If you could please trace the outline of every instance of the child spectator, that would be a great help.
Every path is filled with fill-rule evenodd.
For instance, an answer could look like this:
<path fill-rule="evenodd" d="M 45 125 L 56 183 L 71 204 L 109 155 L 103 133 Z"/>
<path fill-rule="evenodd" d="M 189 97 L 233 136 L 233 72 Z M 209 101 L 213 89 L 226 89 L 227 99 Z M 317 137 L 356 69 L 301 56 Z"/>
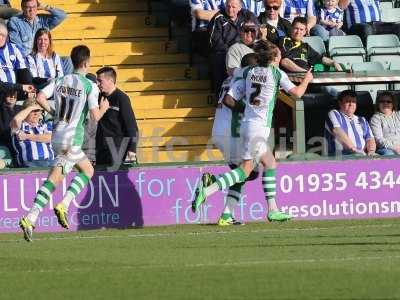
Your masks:
<path fill-rule="evenodd" d="M 12 136 L 12 143 L 15 150 L 18 166 L 23 167 L 48 167 L 53 164 L 54 156 L 54 152 L 51 144 L 52 128 L 52 122 L 45 123 L 43 120 L 43 108 L 32 99 L 29 99 L 24 102 L 23 108 L 20 112 L 16 114 L 10 124 Z"/>
<path fill-rule="evenodd" d="M 318 30 L 318 34 L 323 40 L 325 42 L 329 40 L 329 36 L 342 36 L 346 34 L 340 29 L 343 25 L 343 11 L 338 6 L 338 0 L 324 0 L 324 8 L 321 8 L 319 14 L 319 24 L 315 26 L 321 26 L 320 30 Z"/>

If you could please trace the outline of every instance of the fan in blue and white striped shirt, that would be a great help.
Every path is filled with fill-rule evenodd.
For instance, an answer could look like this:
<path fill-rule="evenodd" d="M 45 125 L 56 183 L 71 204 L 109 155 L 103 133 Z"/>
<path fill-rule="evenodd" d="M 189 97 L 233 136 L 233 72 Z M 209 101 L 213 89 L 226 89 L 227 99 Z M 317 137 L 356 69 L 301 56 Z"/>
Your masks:
<path fill-rule="evenodd" d="M 376 145 L 372 131 L 367 121 L 364 117 L 358 116 L 354 114 L 356 107 L 356 95 L 353 91 L 342 91 L 338 98 L 339 110 L 333 110 L 329 112 L 327 120 L 325 124 L 325 136 L 327 144 L 327 151 L 329 155 L 333 155 L 366 154 L 370 155 L 375 153 Z"/>
<path fill-rule="evenodd" d="M 52 124 L 51 122 L 45 123 L 42 120 L 42 108 L 31 100 L 27 100 L 24 104 L 24 109 L 17 114 L 10 123 L 12 134 L 12 145 L 16 152 L 18 165 L 24 167 L 50 167 L 54 158 L 54 152 L 51 145 Z"/>
<path fill-rule="evenodd" d="M 51 79 L 64 76 L 64 74 L 61 60 L 59 56 L 53 50 L 52 40 L 50 31 L 42 27 L 35 35 L 34 43 L 32 52 L 26 59 L 31 73 L 33 78 Z"/>
<path fill-rule="evenodd" d="M 381 21 L 380 8 L 380 0 L 350 0 L 346 10 L 346 16 L 347 24 L 348 28 L 355 24 L 360 24 L 377 21 Z"/>
<path fill-rule="evenodd" d="M 265 9 L 263 1 L 251 0 L 242 0 L 242 8 L 246 9 L 252 12 L 252 13 L 258 17 L 260 14 L 260 13 L 265 11 Z"/>
<path fill-rule="evenodd" d="M 206 14 L 208 16 L 207 17 L 200 18 L 195 16 L 199 14 L 199 12 L 210 12 L 215 11 L 215 13 L 218 11 L 224 9 L 224 5 L 225 1 L 223 0 L 191 0 L 190 3 L 192 18 L 192 31 L 199 29 L 206 28 L 207 28 L 209 22 L 205 19 L 211 20 L 212 16 L 214 13 L 210 13 L 210 15 Z"/>

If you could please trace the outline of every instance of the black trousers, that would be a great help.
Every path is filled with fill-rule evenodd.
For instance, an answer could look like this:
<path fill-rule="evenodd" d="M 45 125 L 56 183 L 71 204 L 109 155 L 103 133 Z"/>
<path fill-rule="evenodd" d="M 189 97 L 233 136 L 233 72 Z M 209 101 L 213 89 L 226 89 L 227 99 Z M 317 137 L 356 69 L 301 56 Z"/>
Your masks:
<path fill-rule="evenodd" d="M 226 56 L 226 52 L 217 52 L 210 55 L 211 62 L 212 76 L 212 87 L 216 97 L 217 101 L 218 101 L 220 90 L 221 87 L 223 82 L 228 76 L 226 72 L 226 64 L 225 60 Z"/>
<path fill-rule="evenodd" d="M 367 36 L 373 34 L 396 34 L 400 39 L 400 24 L 396 23 L 384 22 L 368 22 L 370 23 L 365 23 L 353 24 L 349 30 L 348 29 L 348 34 L 361 36 L 360 37 L 364 45 L 365 46 L 366 46 L 367 40 Z"/>

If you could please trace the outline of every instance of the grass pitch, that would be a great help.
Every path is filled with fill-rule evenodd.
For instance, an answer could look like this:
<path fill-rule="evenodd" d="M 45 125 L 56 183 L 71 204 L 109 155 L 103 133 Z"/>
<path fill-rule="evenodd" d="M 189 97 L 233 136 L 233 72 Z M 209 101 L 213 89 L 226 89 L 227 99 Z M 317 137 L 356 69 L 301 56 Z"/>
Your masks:
<path fill-rule="evenodd" d="M 0 234 L 0 299 L 228 299 L 400 299 L 400 219 L 381 220 L 304 222 L 296 221 L 283 224 L 256 223 L 244 226 L 220 227 L 209 225 L 193 225 L 123 230 L 106 230 L 56 234 L 34 234 L 34 243 L 26 243 L 20 234 Z"/>

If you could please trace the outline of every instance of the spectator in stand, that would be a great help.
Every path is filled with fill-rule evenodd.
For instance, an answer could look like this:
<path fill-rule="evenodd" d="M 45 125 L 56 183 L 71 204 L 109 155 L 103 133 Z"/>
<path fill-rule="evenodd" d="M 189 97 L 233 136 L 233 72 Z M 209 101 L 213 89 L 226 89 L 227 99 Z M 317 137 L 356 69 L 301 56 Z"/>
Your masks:
<path fill-rule="evenodd" d="M 14 16 L 21 12 L 20 11 L 14 8 L 12 8 L 9 0 L 0 0 L 0 20 L 4 22 Z"/>
<path fill-rule="evenodd" d="M 382 92 L 377 98 L 376 102 L 376 106 L 377 112 L 373 116 L 370 121 L 371 128 L 375 138 L 377 145 L 377 153 L 381 155 L 400 155 L 400 112 L 396 110 L 397 102 L 394 96 L 389 92 Z"/>
<path fill-rule="evenodd" d="M 86 121 L 84 132 L 84 141 L 82 145 L 82 150 L 86 155 L 89 160 L 92 164 L 93 165 L 95 165 L 96 159 L 96 139 L 97 125 L 97 121 L 93 119 L 88 114 Z M 86 78 L 93 82 L 95 84 L 97 84 L 97 78 L 95 74 L 91 73 L 87 73 Z"/>
<path fill-rule="evenodd" d="M 34 84 L 36 84 L 39 88 L 45 86 L 48 82 L 50 80 L 54 78 L 61 77 L 64 75 L 61 60 L 59 56 L 53 51 L 53 47 L 51 34 L 48 29 L 43 28 L 36 31 L 32 52 L 27 58 L 28 66 L 32 76 Z"/>
<path fill-rule="evenodd" d="M 197 52 L 203 56 L 208 56 L 208 47 L 206 46 L 209 42 L 209 35 L 207 29 L 209 23 L 213 16 L 221 10 L 224 9 L 224 0 L 191 0 L 190 3 L 192 18 L 192 45 L 193 51 Z"/>
<path fill-rule="evenodd" d="M 255 15 L 249 11 L 242 8 L 242 4 L 241 0 L 227 0 L 225 4 L 225 10 L 220 10 L 212 19 L 209 25 L 211 61 L 211 66 L 213 77 L 212 82 L 214 85 L 215 94 L 218 95 L 222 83 L 227 76 L 226 71 L 226 65 L 225 61 L 227 52 L 230 46 L 231 46 L 240 40 L 239 30 L 244 20 L 252 19 L 254 24 L 258 24 L 258 21 Z"/>
<path fill-rule="evenodd" d="M 347 25 L 348 29 L 347 34 L 358 35 L 366 47 L 367 36 L 373 34 L 395 34 L 400 37 L 400 24 L 398 23 L 381 22 L 380 4 L 380 0 L 340 0 L 339 3 L 340 7 L 345 10 Z"/>
<path fill-rule="evenodd" d="M 96 72 L 98 85 L 101 92 L 100 97 L 104 97 L 109 101 L 110 107 L 99 122 L 98 120 L 96 139 L 96 165 L 119 166 L 121 162 L 125 161 L 136 162 L 136 150 L 138 134 L 138 129 L 135 116 L 131 106 L 130 98 L 116 86 L 117 75 L 114 69 L 110 67 L 103 67 Z M 123 157 L 116 157 L 118 153 L 123 153 Z M 120 150 L 121 147 L 125 147 L 122 152 Z"/>
<path fill-rule="evenodd" d="M 243 8 L 250 11 L 256 16 L 258 17 L 263 11 L 264 13 L 264 5 L 262 0 L 242 0 L 242 8 Z"/>
<path fill-rule="evenodd" d="M 330 58 L 323 56 L 318 53 L 308 44 L 302 41 L 307 31 L 307 20 L 301 16 L 294 19 L 292 26 L 292 31 L 290 37 L 286 37 L 280 40 L 279 44 L 282 54 L 281 67 L 288 72 L 305 72 L 311 68 L 314 64 L 322 64 L 328 66 L 333 66 L 338 71 L 342 71 L 341 66 Z"/>
<path fill-rule="evenodd" d="M 18 167 L 48 167 L 53 164 L 54 156 L 54 152 L 51 145 L 52 127 L 52 122 L 45 123 L 43 120 L 43 108 L 32 99 L 29 99 L 24 102 L 23 109 L 15 115 L 10 124 L 12 136 L 12 143 L 17 156 Z"/>
<path fill-rule="evenodd" d="M 11 136 L 10 123 L 16 114 L 21 110 L 21 106 L 16 105 L 17 97 L 18 92 L 16 88 L 12 87 L 5 90 L 1 92 L 0 119 L 0 145 L 8 147 L 9 150 L 12 151 Z"/>
<path fill-rule="evenodd" d="M 32 51 L 35 34 L 41 28 L 52 29 L 59 25 L 67 16 L 64 11 L 38 2 L 38 0 L 22 0 L 21 2 L 22 14 L 12 17 L 8 23 L 8 28 L 11 42 L 16 44 L 21 50 L 23 55 L 25 56 L 29 55 Z M 38 10 L 43 10 L 50 13 L 43 15 L 38 15 Z"/>
<path fill-rule="evenodd" d="M 268 40 L 278 46 L 278 40 L 290 34 L 292 26 L 290 22 L 279 15 L 279 11 L 282 5 L 282 0 L 264 0 L 265 12 L 261 13 L 258 18 L 261 25 L 260 26 L 261 39 Z"/>
<path fill-rule="evenodd" d="M 316 24 L 317 21 L 315 4 L 313 0 L 284 0 L 281 6 L 280 15 L 282 16 L 293 24 L 294 19 L 297 17 L 302 17 L 306 18 L 307 22 L 306 23 L 307 30 L 306 32 L 308 36 L 311 33 L 318 35 L 318 32 L 313 32 L 313 28 Z"/>
<path fill-rule="evenodd" d="M 365 118 L 354 114 L 357 106 L 357 96 L 355 92 L 350 90 L 346 90 L 339 93 L 338 100 L 339 110 L 333 110 L 329 112 L 327 120 L 325 124 L 325 135 L 327 146 L 327 151 L 328 155 L 374 155 L 376 148 L 375 140 L 370 127 Z"/>
<path fill-rule="evenodd" d="M 232 77 L 235 68 L 240 68 L 242 59 L 246 54 L 254 52 L 252 48 L 257 36 L 258 31 L 258 27 L 252 20 L 248 15 L 240 27 L 240 41 L 236 43 L 229 47 L 226 57 L 227 74 Z"/>
<path fill-rule="evenodd" d="M 24 77 L 26 82 L 31 82 L 31 77 L 29 71 L 26 67 L 25 61 L 20 51 L 15 44 L 13 44 L 7 41 L 8 37 L 8 33 L 7 28 L 5 24 L 0 22 L 0 58 L 1 56 L 0 81 L 5 83 L 14 84 L 17 82 L 17 77 Z"/>
<path fill-rule="evenodd" d="M 321 37 L 324 42 L 328 42 L 330 36 L 342 36 L 346 34 L 341 30 L 343 23 L 343 10 L 338 7 L 338 0 L 324 0 L 324 8 L 321 8 L 319 14 L 319 24 L 316 24 L 315 26 L 317 34 Z"/>

